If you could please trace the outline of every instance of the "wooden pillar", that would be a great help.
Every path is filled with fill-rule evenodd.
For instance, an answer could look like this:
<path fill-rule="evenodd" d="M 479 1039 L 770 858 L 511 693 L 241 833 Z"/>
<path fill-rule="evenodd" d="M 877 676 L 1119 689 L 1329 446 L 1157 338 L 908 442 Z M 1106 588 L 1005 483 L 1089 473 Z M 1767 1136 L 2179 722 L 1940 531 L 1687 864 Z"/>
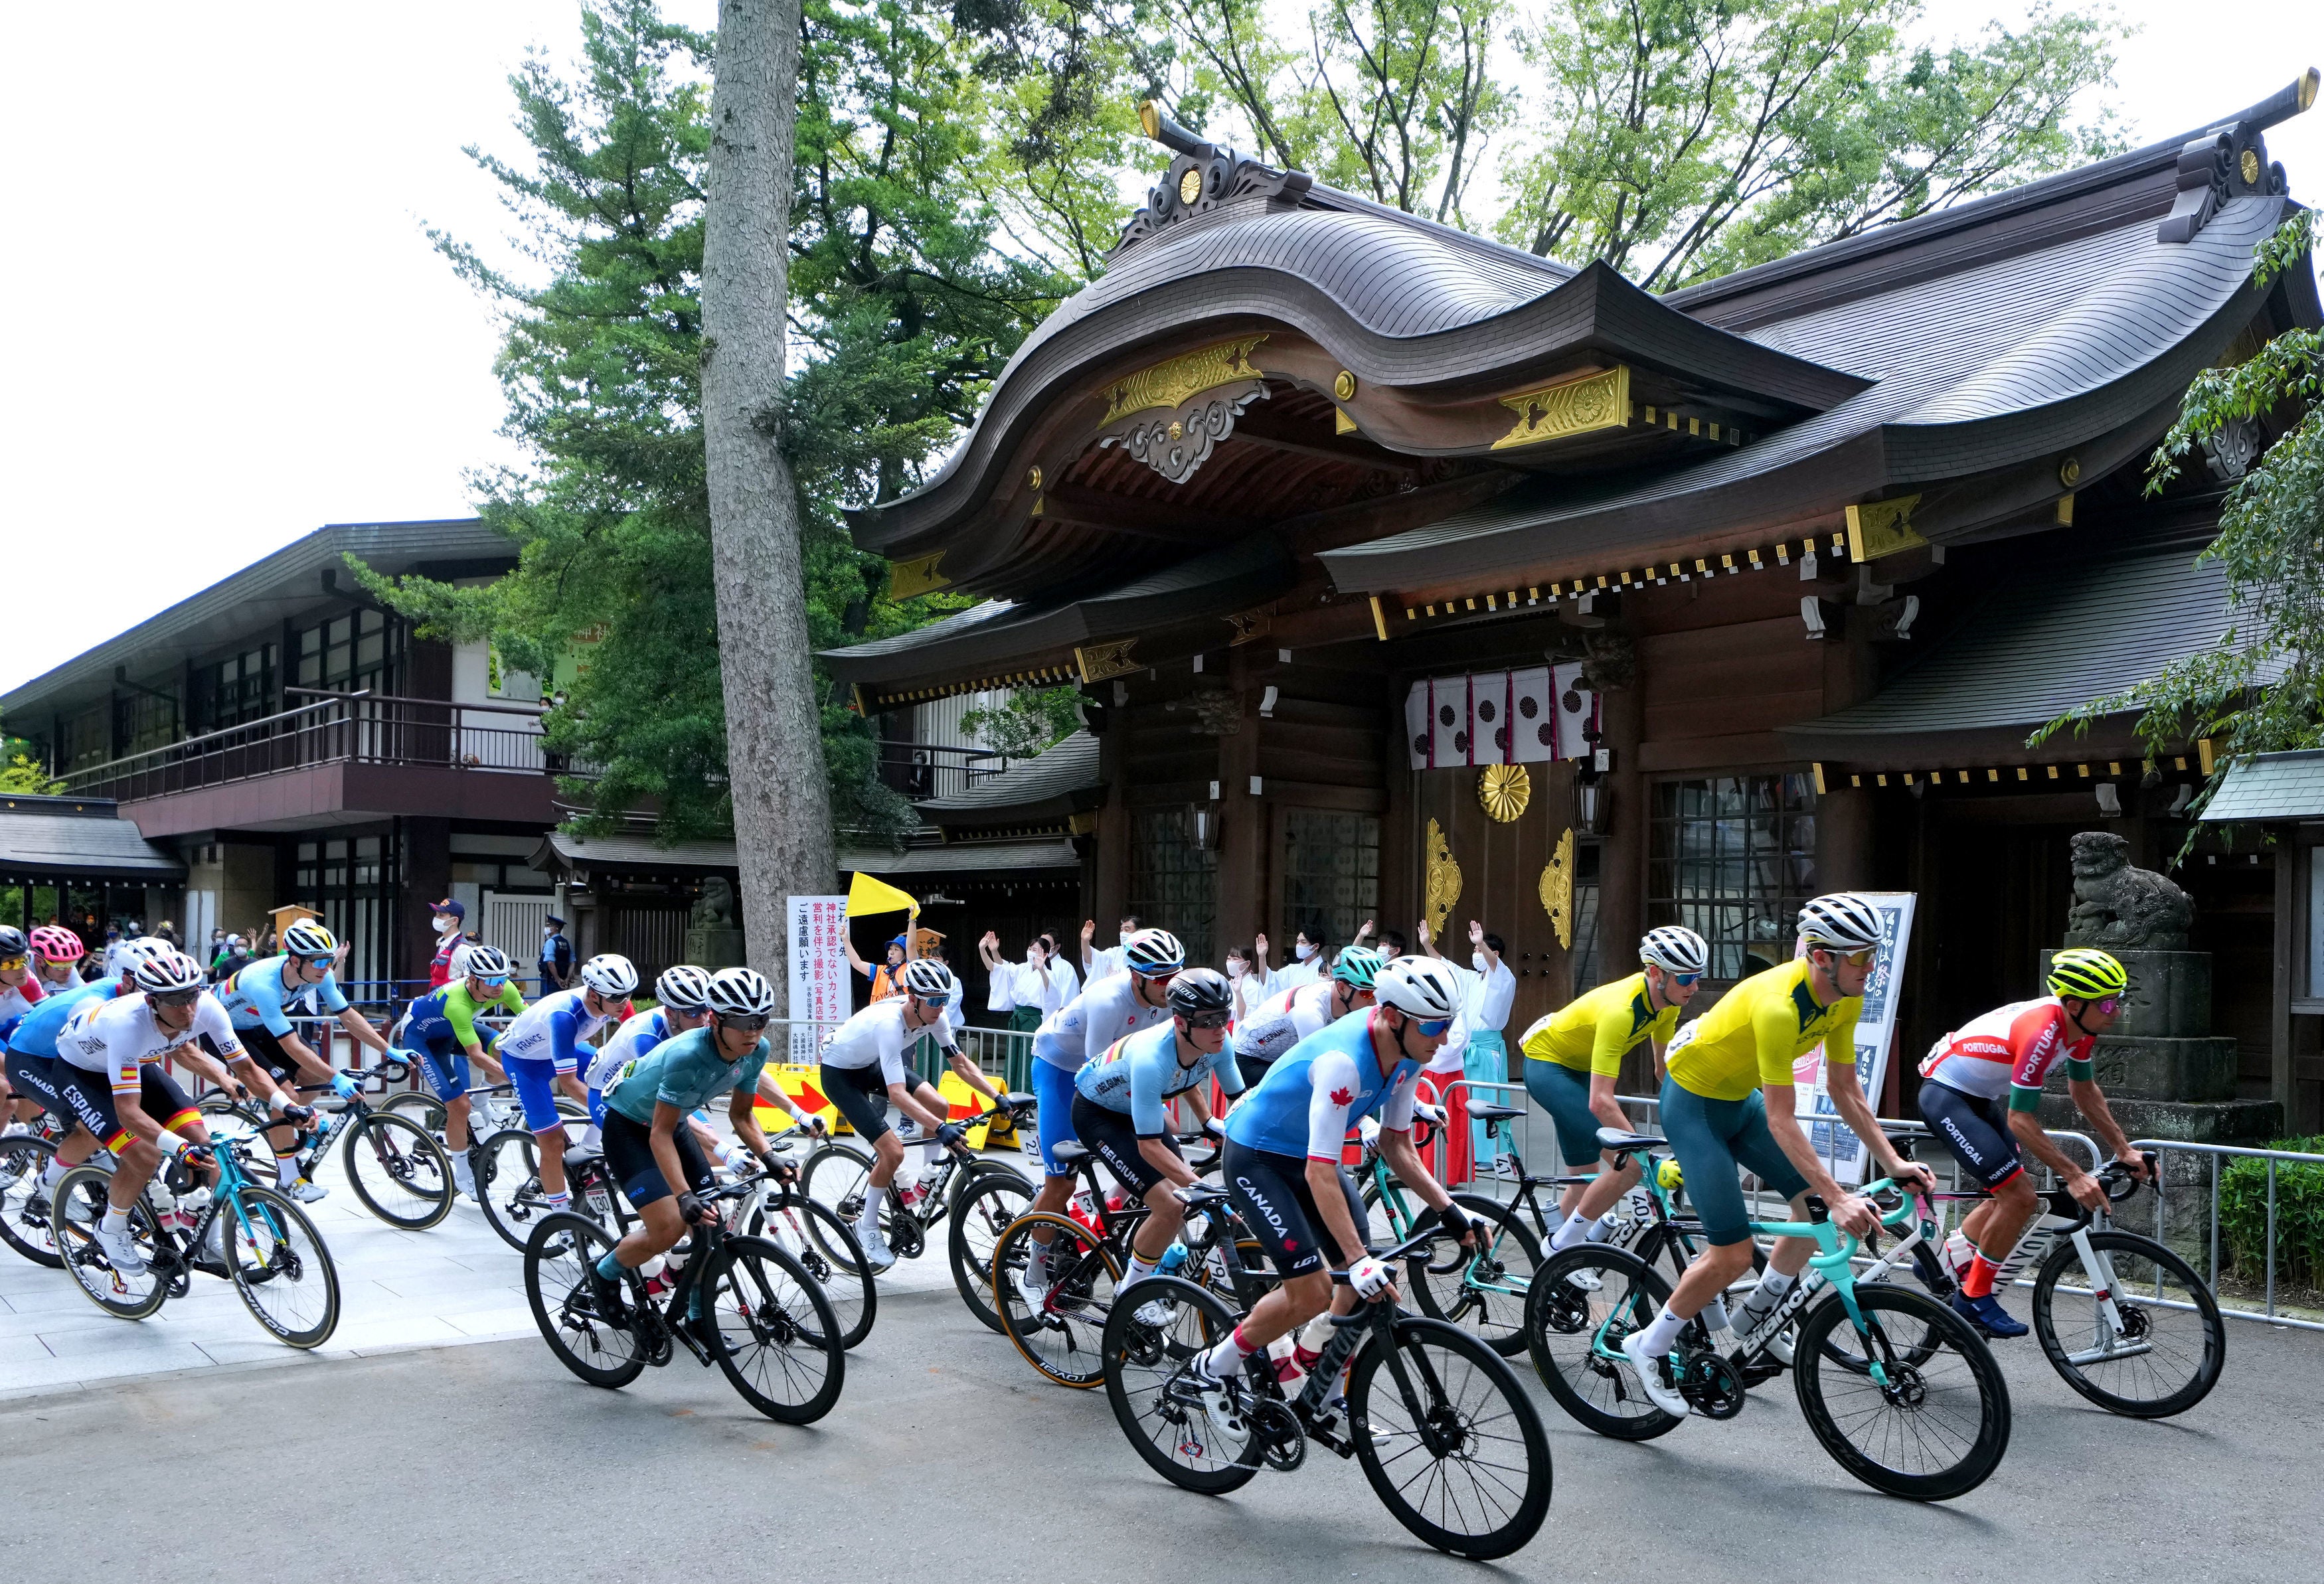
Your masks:
<path fill-rule="evenodd" d="M 1261 913 L 1269 890 L 1268 806 L 1263 798 L 1251 796 L 1250 783 L 1259 766 L 1260 738 L 1269 724 L 1258 715 L 1258 691 L 1250 686 L 1250 651 L 1237 647 L 1225 655 L 1228 682 L 1238 701 L 1240 730 L 1219 737 L 1216 771 L 1221 797 L 1212 804 L 1212 815 L 1222 821 L 1218 855 L 1213 949 L 1217 966 L 1223 966 L 1225 950 L 1238 944 L 1250 945 L 1255 934 L 1267 930 Z"/>
<path fill-rule="evenodd" d="M 1827 781 L 1828 790 L 1818 797 L 1816 806 L 1816 889 L 1821 892 L 1872 888 L 1876 882 L 1873 868 L 1873 812 L 1870 790 Z"/>
<path fill-rule="evenodd" d="M 2275 878 L 2270 1036 L 2271 1051 L 2271 1097 L 2280 1104 L 2287 1131 L 2297 1134 L 2303 1120 L 2299 1105 L 2291 1009 L 2295 975 L 2303 965 L 2300 946 L 2301 907 L 2298 879 L 2303 862 L 2315 862 L 2314 850 L 2297 845 L 2297 827 L 2278 827 L 2273 833 L 2278 839 L 2274 853 Z"/>
<path fill-rule="evenodd" d="M 1112 941 L 1128 898 L 1130 837 L 1127 779 L 1130 709 L 1125 703 L 1109 707 L 1106 732 L 1100 737 L 1100 769 L 1106 800 L 1098 812 L 1093 916 L 1098 925 L 1096 942 L 1101 945 Z M 1078 930 L 1069 950 L 1079 953 Z"/>
<path fill-rule="evenodd" d="M 1603 781 L 1600 824 L 1604 834 L 1600 872 L 1599 959 L 1601 977 L 1628 972 L 1636 944 L 1646 928 L 1645 897 L 1650 809 L 1648 781 L 1638 767 L 1642 732 L 1643 656 L 1631 686 L 1604 694 L 1601 700 L 1601 745 L 1612 750 L 1612 769 Z M 1577 993 L 1595 987 L 1574 985 Z"/>

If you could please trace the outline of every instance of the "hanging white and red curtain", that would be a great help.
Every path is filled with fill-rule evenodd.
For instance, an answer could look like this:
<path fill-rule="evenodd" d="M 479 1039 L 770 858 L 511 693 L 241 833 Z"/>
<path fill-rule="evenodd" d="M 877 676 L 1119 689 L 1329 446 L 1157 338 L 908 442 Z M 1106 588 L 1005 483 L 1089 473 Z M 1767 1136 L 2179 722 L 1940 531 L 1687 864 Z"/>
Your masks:
<path fill-rule="evenodd" d="M 1599 696 L 1583 685 L 1578 662 L 1519 669 L 1426 678 L 1413 684 L 1406 703 L 1407 745 L 1413 769 L 1531 763 L 1583 757 L 1598 722 Z"/>

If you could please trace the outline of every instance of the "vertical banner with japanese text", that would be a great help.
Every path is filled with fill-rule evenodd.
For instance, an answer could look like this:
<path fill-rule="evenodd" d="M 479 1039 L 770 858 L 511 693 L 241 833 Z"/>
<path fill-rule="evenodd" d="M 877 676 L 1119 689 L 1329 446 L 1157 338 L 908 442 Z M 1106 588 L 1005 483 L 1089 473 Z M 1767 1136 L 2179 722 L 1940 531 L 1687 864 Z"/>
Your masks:
<path fill-rule="evenodd" d="M 1883 938 L 1876 967 L 1867 982 L 1854 1034 L 1856 1079 L 1877 1113 L 1894 1036 L 1915 900 L 1914 892 L 1854 892 L 1880 914 Z M 1794 1063 L 1795 1110 L 1818 1156 L 1827 1162 L 1836 1181 L 1848 1185 L 1862 1182 L 1867 1154 L 1864 1145 L 1846 1125 L 1838 1121 L 1829 1091 L 1823 1049 L 1821 1044 Z"/>
<path fill-rule="evenodd" d="M 824 1026 L 845 1021 L 852 1009 L 852 989 L 844 950 L 846 926 L 844 896 L 793 896 L 788 898 L 791 950 L 789 955 L 789 1063 L 810 1064 L 817 1061 Z"/>

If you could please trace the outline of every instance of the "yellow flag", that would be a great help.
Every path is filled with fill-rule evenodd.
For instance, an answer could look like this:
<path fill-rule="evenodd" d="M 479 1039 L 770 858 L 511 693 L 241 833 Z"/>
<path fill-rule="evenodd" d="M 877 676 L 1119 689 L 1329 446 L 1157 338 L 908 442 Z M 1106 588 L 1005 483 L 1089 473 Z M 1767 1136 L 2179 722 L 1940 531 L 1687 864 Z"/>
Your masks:
<path fill-rule="evenodd" d="M 853 876 L 844 913 L 849 918 L 899 910 L 917 913 L 918 904 L 911 895 L 860 871 Z"/>

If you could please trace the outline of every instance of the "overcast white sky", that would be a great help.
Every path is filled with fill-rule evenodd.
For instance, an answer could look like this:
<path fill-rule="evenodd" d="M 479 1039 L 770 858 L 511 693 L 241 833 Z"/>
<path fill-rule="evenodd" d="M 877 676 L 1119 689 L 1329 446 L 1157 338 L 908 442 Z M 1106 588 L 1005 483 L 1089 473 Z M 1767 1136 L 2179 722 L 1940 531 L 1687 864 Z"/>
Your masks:
<path fill-rule="evenodd" d="M 408 0 L 391 7 L 242 3 L 212 7 L 122 0 L 96 26 L 79 7 L 10 6 L 5 32 L 14 68 L 0 101 L 0 146 L 13 150 L 21 184 L 0 280 L 14 326 L 0 389 L 1 541 L 0 688 L 14 686 L 326 522 L 466 515 L 466 470 L 505 459 L 491 313 L 431 252 L 423 225 L 484 240 L 505 233 L 493 186 L 459 151 L 466 143 L 518 154 L 504 78 L 531 43 L 568 54 L 576 33 L 572 0 Z M 2116 100 L 2143 142 L 2186 129 L 2264 97 L 2324 55 L 2317 0 L 2251 0 L 2217 16 L 2154 0 L 2126 0 L 2119 9 L 2145 30 L 2125 47 Z M 2324 195 L 2324 109 L 2277 128 L 2269 143 L 2302 198 Z M 1929 29 L 1941 37 L 2021 10 L 1990 0 L 1932 0 Z M 715 22 L 715 0 L 666 0 L 666 13 L 702 26 Z"/>

